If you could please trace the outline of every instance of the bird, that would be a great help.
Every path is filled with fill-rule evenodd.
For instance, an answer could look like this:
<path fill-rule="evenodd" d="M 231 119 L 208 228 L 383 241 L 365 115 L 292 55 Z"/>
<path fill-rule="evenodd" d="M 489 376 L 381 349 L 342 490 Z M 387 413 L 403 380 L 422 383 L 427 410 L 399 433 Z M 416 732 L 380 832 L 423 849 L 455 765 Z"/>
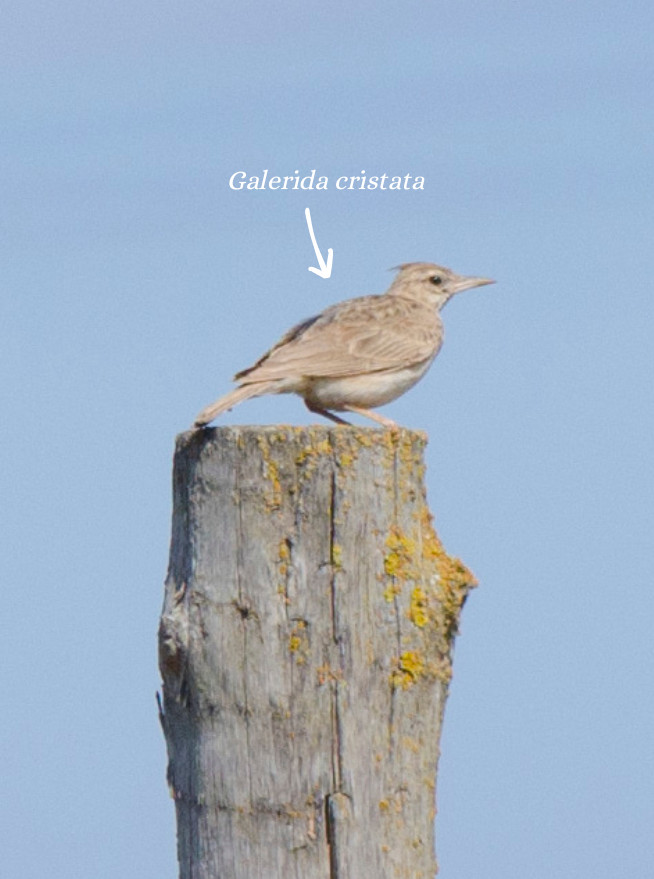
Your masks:
<path fill-rule="evenodd" d="M 370 419 L 388 429 L 398 430 L 398 423 L 372 410 L 396 399 L 419 381 L 425 374 L 440 350 L 443 340 L 443 326 L 440 311 L 456 293 L 495 282 L 489 278 L 460 275 L 445 267 L 425 262 L 413 262 L 396 266 L 397 274 L 386 293 L 349 299 L 330 306 L 320 313 L 297 324 L 251 366 L 237 373 L 233 380 L 239 383 L 238 387 L 204 408 L 196 417 L 193 428 L 203 428 L 218 416 L 245 400 L 267 394 L 294 393 L 302 397 L 308 409 L 338 424 L 350 424 L 334 412 L 354 413 Z"/>

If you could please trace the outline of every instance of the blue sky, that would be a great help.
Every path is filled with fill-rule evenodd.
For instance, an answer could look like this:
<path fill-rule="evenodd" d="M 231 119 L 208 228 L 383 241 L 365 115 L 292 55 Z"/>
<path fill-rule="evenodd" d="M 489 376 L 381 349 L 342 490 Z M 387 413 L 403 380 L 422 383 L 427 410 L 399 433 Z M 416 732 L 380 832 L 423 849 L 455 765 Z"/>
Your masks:
<path fill-rule="evenodd" d="M 156 715 L 156 632 L 169 539 L 171 454 L 175 435 L 291 324 L 340 299 L 384 290 L 397 263 L 426 259 L 499 281 L 456 298 L 444 312 L 447 341 L 433 368 L 417 388 L 383 411 L 405 425 L 428 430 L 428 491 L 440 536 L 481 580 L 465 609 L 444 733 L 439 781 L 438 851 L 443 879 L 639 879 L 650 875 L 653 855 L 652 562 L 654 386 L 652 269 L 653 208 L 652 10 L 647 2 L 469 2 L 223 4 L 26 2 L 10 4 L 0 35 L 2 142 L 0 237 L 4 575 L 0 739 L 5 757 L 2 821 L 3 873 L 14 879 L 161 879 L 176 876 L 173 809 L 165 784 L 165 753 Z M 422 175 L 426 189 L 416 192 L 232 192 L 226 183 L 233 171 L 260 172 Z M 223 418 L 223 423 L 311 422 L 301 402 L 291 397 L 252 400 Z M 334 248 L 333 277 L 324 281 L 306 270 L 315 261 L 303 213 L 308 206 L 320 246 Z"/>

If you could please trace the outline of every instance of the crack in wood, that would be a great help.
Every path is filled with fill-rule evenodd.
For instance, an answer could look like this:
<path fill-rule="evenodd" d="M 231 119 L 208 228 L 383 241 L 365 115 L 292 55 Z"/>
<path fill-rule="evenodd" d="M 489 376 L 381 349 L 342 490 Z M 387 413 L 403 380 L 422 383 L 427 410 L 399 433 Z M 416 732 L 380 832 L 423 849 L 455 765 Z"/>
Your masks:
<path fill-rule="evenodd" d="M 337 546 L 336 533 L 337 529 L 336 521 L 337 488 L 336 465 L 332 456 L 332 466 L 330 484 L 329 509 L 330 517 L 329 541 L 330 565 L 330 590 L 332 638 L 334 645 L 341 647 L 338 629 L 338 602 L 336 578 L 337 574 L 336 568 L 333 563 L 335 547 Z M 340 701 L 339 697 L 340 689 L 340 681 L 336 679 L 331 682 L 332 752 L 332 783 L 335 791 L 340 791 L 342 786 L 342 734 Z M 339 656 L 339 666 L 342 667 L 342 657 Z"/>
<path fill-rule="evenodd" d="M 238 511 L 237 530 L 237 554 L 239 558 L 239 563 L 236 575 L 236 582 L 238 598 L 237 607 L 244 607 L 250 604 L 249 600 L 244 594 L 241 573 L 243 566 L 242 557 L 246 543 L 244 539 L 243 506 L 241 502 L 241 490 L 242 476 L 239 458 L 236 471 L 235 487 L 236 503 Z M 249 628 L 247 624 L 247 618 L 241 614 L 243 638 L 243 679 L 244 721 L 245 725 L 246 747 L 248 758 L 246 762 L 247 770 L 247 783 L 250 801 L 252 801 L 252 783 L 250 763 L 251 750 L 248 693 L 248 636 Z"/>
<path fill-rule="evenodd" d="M 329 879 L 352 879 L 347 874 L 347 867 L 346 856 L 348 843 L 347 838 L 347 832 L 352 814 L 351 809 L 351 798 L 340 790 L 328 795 L 325 799 L 325 818 L 326 836 L 328 848 L 329 868 Z"/>
<path fill-rule="evenodd" d="M 395 721 L 396 701 L 398 695 L 397 690 L 389 676 L 390 697 L 389 704 L 388 733 L 388 746 L 389 754 L 393 753 L 395 742 L 394 725 Z M 398 472 L 398 446 L 395 444 L 393 455 L 392 481 L 393 497 L 393 515 L 392 520 L 396 529 L 399 515 L 398 500 L 399 479 Z M 394 588 L 393 593 L 393 603 L 395 618 L 397 649 L 397 657 L 401 655 L 402 650 L 401 633 L 401 613 L 398 593 Z M 393 575 L 393 585 L 397 578 Z"/>
<path fill-rule="evenodd" d="M 236 804 L 218 800 L 212 800 L 187 793 L 179 789 L 174 788 L 172 792 L 173 799 L 188 806 L 200 809 L 212 809 L 218 812 L 254 817 L 259 816 L 268 816 L 292 820 L 315 821 L 315 809 L 313 804 L 309 810 L 304 803 L 298 806 L 289 803 L 273 804 L 261 800 L 254 803 L 242 804 Z"/>
<path fill-rule="evenodd" d="M 336 590 L 334 561 L 334 551 L 336 544 L 335 538 L 336 524 L 335 520 L 336 488 L 337 490 L 335 465 L 332 459 L 332 466 L 330 486 L 329 507 L 329 551 L 330 573 L 331 611 L 332 640 L 337 644 L 337 637 L 336 630 L 337 626 L 336 617 Z"/>

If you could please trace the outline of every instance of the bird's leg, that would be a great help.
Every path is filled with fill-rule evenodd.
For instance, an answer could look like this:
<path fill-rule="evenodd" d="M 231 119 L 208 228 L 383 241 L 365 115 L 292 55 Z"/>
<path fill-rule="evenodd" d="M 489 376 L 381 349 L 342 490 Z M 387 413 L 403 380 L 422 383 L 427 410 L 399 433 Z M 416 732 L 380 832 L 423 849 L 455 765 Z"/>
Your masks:
<path fill-rule="evenodd" d="M 305 404 L 310 411 L 314 413 L 319 414 L 325 417 L 338 424 L 343 425 L 351 426 L 351 424 L 325 409 L 320 408 L 311 404 L 305 400 Z"/>
<path fill-rule="evenodd" d="M 347 404 L 343 404 L 343 408 L 346 410 L 368 418 L 395 432 L 399 431 L 399 427 L 396 422 L 377 413 L 367 409 Z"/>

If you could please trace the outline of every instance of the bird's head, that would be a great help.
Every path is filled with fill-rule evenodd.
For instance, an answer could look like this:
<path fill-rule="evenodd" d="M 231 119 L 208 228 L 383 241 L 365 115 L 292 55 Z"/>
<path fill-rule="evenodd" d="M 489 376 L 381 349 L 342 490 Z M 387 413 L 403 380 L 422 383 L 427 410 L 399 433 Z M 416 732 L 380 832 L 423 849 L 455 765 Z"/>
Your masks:
<path fill-rule="evenodd" d="M 436 310 L 440 310 L 453 295 L 471 288 L 493 283 L 493 280 L 481 277 L 471 277 L 459 275 L 447 268 L 432 263 L 407 263 L 397 267 L 398 273 L 388 291 L 388 295 L 395 295 L 419 300 L 433 306 Z"/>

